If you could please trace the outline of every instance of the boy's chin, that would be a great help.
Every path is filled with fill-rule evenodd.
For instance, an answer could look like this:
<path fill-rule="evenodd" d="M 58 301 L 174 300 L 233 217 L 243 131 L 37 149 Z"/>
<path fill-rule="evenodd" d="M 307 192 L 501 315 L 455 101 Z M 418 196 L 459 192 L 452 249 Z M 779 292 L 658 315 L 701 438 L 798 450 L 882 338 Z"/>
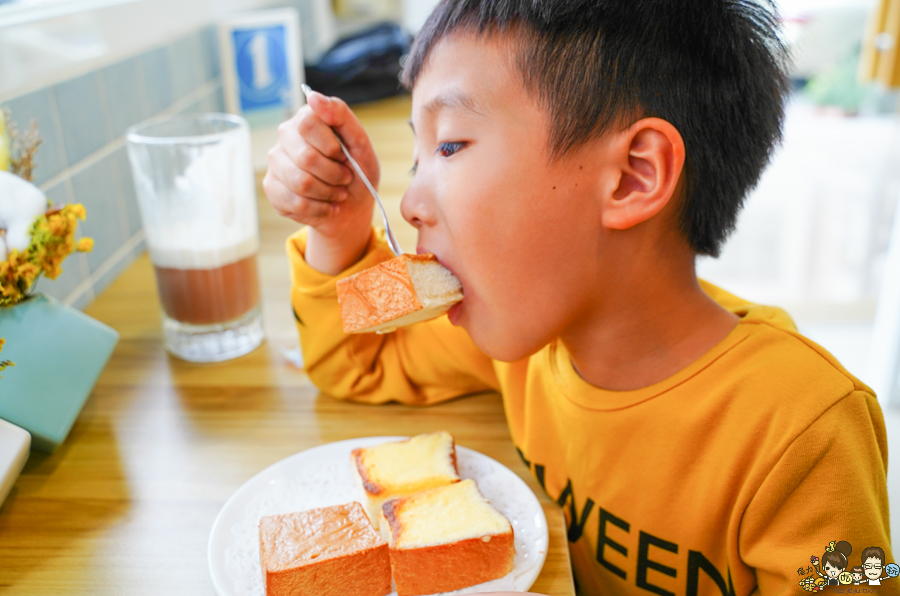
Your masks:
<path fill-rule="evenodd" d="M 546 343 L 537 345 L 522 338 L 516 337 L 515 331 L 504 331 L 499 329 L 475 325 L 471 326 L 465 321 L 459 322 L 466 330 L 478 348 L 491 359 L 503 362 L 514 362 L 530 356 L 539 351 Z"/>

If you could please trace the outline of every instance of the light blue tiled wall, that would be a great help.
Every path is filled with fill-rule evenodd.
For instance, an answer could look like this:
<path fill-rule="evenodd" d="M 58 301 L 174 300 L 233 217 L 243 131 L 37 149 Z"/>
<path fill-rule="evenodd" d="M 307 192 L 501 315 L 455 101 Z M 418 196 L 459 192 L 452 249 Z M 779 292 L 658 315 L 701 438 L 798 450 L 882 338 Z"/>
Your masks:
<path fill-rule="evenodd" d="M 82 308 L 111 283 L 145 248 L 131 172 L 124 144 L 124 133 L 129 126 L 153 116 L 183 112 L 224 111 L 224 106 L 215 28 L 210 26 L 145 52 L 45 88 L 0 102 L 0 106 L 9 110 L 19 129 L 25 129 L 35 120 L 43 140 L 36 157 L 35 181 L 54 203 L 83 203 L 88 219 L 80 225 L 79 235 L 95 238 L 94 251 L 88 254 L 73 254 L 63 264 L 63 273 L 55 280 L 40 279 L 37 290 Z"/>

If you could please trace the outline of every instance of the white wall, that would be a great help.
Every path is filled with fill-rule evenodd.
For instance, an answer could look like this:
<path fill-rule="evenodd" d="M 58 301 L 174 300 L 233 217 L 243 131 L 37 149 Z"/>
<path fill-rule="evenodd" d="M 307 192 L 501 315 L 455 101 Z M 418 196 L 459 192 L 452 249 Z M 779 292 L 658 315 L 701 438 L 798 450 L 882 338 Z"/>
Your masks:
<path fill-rule="evenodd" d="M 438 2 L 438 0 L 403 0 L 403 23 L 406 29 L 412 33 L 417 33 L 420 29 Z"/>
<path fill-rule="evenodd" d="M 24 24 L 0 17 L 0 101 L 100 67 L 149 48 L 216 20 L 232 12 L 273 5 L 273 0 L 134 0 L 118 4 L 67 15 L 45 18 Z M 88 8 L 93 3 L 85 0 L 80 3 Z"/>

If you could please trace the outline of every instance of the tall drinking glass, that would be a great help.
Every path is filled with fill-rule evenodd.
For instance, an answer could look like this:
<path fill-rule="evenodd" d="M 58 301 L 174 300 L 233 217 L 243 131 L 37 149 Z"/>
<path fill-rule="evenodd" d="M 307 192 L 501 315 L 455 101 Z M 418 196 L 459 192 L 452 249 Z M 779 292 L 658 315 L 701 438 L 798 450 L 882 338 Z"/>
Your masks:
<path fill-rule="evenodd" d="M 131 127 L 127 132 L 127 145 L 149 253 L 155 269 L 163 315 L 163 325 L 166 349 L 175 356 L 194 362 L 211 362 L 225 360 L 245 354 L 259 346 L 263 339 L 257 270 L 259 239 L 255 185 L 251 159 L 249 126 L 242 118 L 228 114 L 198 114 L 155 119 Z"/>

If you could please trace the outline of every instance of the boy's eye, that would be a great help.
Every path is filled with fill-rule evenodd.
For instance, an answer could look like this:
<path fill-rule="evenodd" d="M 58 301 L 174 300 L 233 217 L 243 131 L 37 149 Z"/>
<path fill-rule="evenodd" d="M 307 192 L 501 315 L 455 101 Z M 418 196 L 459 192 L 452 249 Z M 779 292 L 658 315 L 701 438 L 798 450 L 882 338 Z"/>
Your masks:
<path fill-rule="evenodd" d="M 418 167 L 418 161 L 415 161 L 409 172 L 410 175 L 415 175 Z"/>
<path fill-rule="evenodd" d="M 439 144 L 437 152 L 443 157 L 449 157 L 451 156 L 466 146 L 466 142 L 443 142 Z"/>

